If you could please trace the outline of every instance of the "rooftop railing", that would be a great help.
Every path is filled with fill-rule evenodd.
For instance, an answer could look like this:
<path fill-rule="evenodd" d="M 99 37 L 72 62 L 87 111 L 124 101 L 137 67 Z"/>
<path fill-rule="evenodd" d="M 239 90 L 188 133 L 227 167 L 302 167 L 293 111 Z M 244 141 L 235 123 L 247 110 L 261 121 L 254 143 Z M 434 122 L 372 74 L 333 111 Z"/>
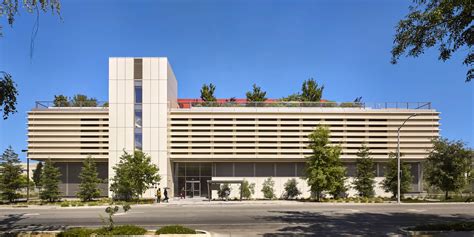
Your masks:
<path fill-rule="evenodd" d="M 62 108 L 106 108 L 108 107 L 108 103 L 109 102 L 105 101 L 87 100 L 89 101 L 79 101 L 75 102 L 67 101 L 36 101 L 36 105 L 35 108 L 37 109 L 41 109 Z"/>
<path fill-rule="evenodd" d="M 365 102 L 297 102 L 275 101 L 268 101 L 266 102 L 247 102 L 243 103 L 231 102 L 193 102 L 179 103 L 179 108 L 187 108 L 218 107 L 287 107 L 297 107 L 326 108 L 349 108 L 372 109 L 431 109 L 431 102 L 375 102 L 371 103 Z"/>

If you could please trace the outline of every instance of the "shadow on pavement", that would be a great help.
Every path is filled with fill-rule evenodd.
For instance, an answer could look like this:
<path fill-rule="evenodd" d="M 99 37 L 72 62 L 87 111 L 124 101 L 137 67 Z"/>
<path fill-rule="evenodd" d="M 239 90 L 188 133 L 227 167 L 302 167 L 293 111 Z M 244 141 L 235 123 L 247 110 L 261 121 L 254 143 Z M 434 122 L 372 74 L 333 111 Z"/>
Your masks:
<path fill-rule="evenodd" d="M 60 230 L 64 228 L 63 226 L 47 226 L 39 224 L 31 225 L 17 225 L 17 222 L 29 218 L 23 213 L 19 214 L 8 214 L 4 216 L 7 218 L 1 219 L 0 220 L 0 236 L 16 236 L 15 233 L 17 233 L 21 231 L 43 231 Z"/>
<path fill-rule="evenodd" d="M 398 228 L 421 224 L 471 220 L 472 216 L 467 215 L 447 216 L 441 216 L 429 214 L 411 213 L 389 213 L 385 214 L 375 213 L 335 213 L 325 212 L 321 213 L 301 211 L 274 211 L 274 216 L 257 217 L 257 219 L 275 222 L 287 223 L 287 226 L 279 229 L 274 233 L 264 233 L 263 237 L 286 236 L 352 236 L 356 235 L 361 236 L 384 236 L 401 234 Z"/>

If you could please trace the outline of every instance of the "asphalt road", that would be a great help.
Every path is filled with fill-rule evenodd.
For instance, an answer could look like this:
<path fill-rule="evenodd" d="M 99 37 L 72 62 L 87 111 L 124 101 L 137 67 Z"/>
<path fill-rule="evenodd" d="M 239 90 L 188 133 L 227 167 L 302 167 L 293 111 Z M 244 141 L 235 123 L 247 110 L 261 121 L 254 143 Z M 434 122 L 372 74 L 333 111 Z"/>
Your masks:
<path fill-rule="evenodd" d="M 114 218 L 118 224 L 136 224 L 151 229 L 170 224 L 180 224 L 194 228 L 210 231 L 215 236 L 334 236 L 347 235 L 380 236 L 393 235 L 399 233 L 399 227 L 410 226 L 425 223 L 432 223 L 463 220 L 474 220 L 474 204 L 334 204 L 286 202 L 277 202 L 262 204 L 235 203 L 187 205 L 155 205 L 133 206 L 128 213 L 118 213 Z M 105 216 L 104 207 L 64 208 L 16 208 L 4 209 L 0 208 L 0 231 L 58 229 L 67 226 L 102 226 L 100 215 Z"/>

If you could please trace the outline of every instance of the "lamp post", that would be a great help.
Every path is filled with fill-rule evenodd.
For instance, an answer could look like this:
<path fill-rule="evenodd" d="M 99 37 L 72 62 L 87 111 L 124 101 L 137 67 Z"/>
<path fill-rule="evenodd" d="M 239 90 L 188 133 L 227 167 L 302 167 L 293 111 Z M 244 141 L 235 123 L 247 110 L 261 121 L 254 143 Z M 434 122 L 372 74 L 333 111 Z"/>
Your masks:
<path fill-rule="evenodd" d="M 26 149 L 24 149 L 20 151 L 25 152 L 26 152 L 27 166 L 27 193 L 26 200 L 28 203 L 29 199 L 29 192 L 30 184 L 29 167 L 29 161 L 28 150 Z"/>
<path fill-rule="evenodd" d="M 404 121 L 401 125 L 397 130 L 397 203 L 399 204 L 401 203 L 400 198 L 401 200 L 401 177 L 400 156 L 400 131 L 401 129 L 405 124 L 408 120 L 416 116 L 417 114 L 415 113 L 411 115 L 406 119 Z"/>

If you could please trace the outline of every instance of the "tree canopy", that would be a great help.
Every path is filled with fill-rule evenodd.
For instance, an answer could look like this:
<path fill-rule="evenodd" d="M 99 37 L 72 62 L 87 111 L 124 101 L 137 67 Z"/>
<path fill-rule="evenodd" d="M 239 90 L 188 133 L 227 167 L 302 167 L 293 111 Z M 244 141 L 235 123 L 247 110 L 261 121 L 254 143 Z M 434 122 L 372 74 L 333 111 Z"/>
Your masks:
<path fill-rule="evenodd" d="M 375 164 L 373 159 L 371 156 L 369 148 L 365 145 L 362 145 L 357 154 L 356 167 L 356 175 L 353 182 L 355 190 L 359 191 L 358 192 L 359 196 L 364 197 L 373 197 L 375 194 L 374 190 L 375 182 L 375 173 L 374 166 Z"/>
<path fill-rule="evenodd" d="M 246 92 L 247 102 L 263 102 L 267 100 L 266 96 L 266 92 L 261 89 L 261 87 L 260 87 L 255 84 L 253 84 L 253 90 L 251 91 Z"/>
<path fill-rule="evenodd" d="M 438 47 L 439 54 L 438 59 L 444 61 L 448 60 L 457 51 L 466 48 L 467 54 L 463 62 L 468 68 L 465 81 L 471 81 L 474 77 L 474 53 L 472 49 L 474 42 L 474 31 L 472 23 L 473 19 L 474 5 L 472 0 L 413 0 L 413 4 L 410 6 L 408 15 L 397 23 L 394 45 L 391 51 L 393 64 L 397 63 L 401 55 L 406 55 L 412 57 L 417 57 L 425 52 L 427 48 Z M 465 50 L 460 51 L 465 53 Z"/>
<path fill-rule="evenodd" d="M 302 85 L 301 94 L 301 100 L 307 102 L 319 102 L 321 99 L 323 94 L 324 86 L 319 86 L 317 82 L 312 78 L 309 79 L 304 81 Z"/>
<path fill-rule="evenodd" d="M 452 141 L 441 138 L 433 140 L 433 148 L 430 152 L 428 157 L 425 162 L 425 178 L 429 185 L 436 187 L 445 192 L 445 199 L 448 199 L 448 195 L 450 191 L 455 192 L 465 187 L 470 181 L 472 173 L 472 164 L 473 160 L 472 153 L 466 148 L 464 143 L 460 141 Z"/>
<path fill-rule="evenodd" d="M 395 153 L 391 152 L 389 155 L 389 161 L 386 167 L 384 180 L 382 182 L 382 186 L 386 192 L 392 193 L 392 196 L 395 197 L 397 196 L 398 188 L 398 175 L 397 177 L 398 169 L 398 164 L 397 157 Z M 400 162 L 401 175 L 400 178 L 400 186 L 401 198 L 405 192 L 409 192 L 412 178 L 410 171 L 410 166 L 401 159 Z"/>
<path fill-rule="evenodd" d="M 10 0 L 8 1 L 0 1 L 0 18 L 6 17 L 7 22 L 12 27 L 18 14 L 21 14 L 19 10 L 23 7 L 28 13 L 35 13 L 39 15 L 39 11 L 46 12 L 50 10 L 54 13 L 60 14 L 61 5 L 59 0 Z M 16 108 L 18 92 L 16 83 L 14 83 L 13 78 L 9 73 L 0 70 L 0 111 L 3 111 L 3 119 L 7 119 L 12 114 L 17 112 Z M 32 36 L 32 41 L 30 50 L 30 54 L 32 53 L 34 44 L 34 38 L 37 32 L 39 26 L 38 21 L 36 21 Z M 3 37 L 3 26 L 0 24 L 0 37 Z"/>
<path fill-rule="evenodd" d="M 41 186 L 41 177 L 43 169 L 43 163 L 41 162 L 39 162 L 36 167 L 34 171 L 33 172 L 33 177 L 32 175 L 33 181 L 34 183 L 37 188 L 40 188 Z"/>
<path fill-rule="evenodd" d="M 326 191 L 332 194 L 336 197 L 341 193 L 346 191 L 346 188 L 344 184 L 346 177 L 346 169 L 342 164 L 340 157 L 341 148 L 335 145 L 331 145 L 329 139 L 330 133 L 328 128 L 324 126 L 319 126 L 308 136 L 309 140 L 309 147 L 312 151 L 312 154 L 306 158 L 306 168 L 304 177 L 311 189 L 312 193 L 316 195 L 317 200 L 319 201 L 322 193 Z"/>
<path fill-rule="evenodd" d="M 80 182 L 79 187 L 79 191 L 76 195 L 83 201 L 90 201 L 100 196 L 100 190 L 98 186 L 102 181 L 98 176 L 97 167 L 94 161 L 90 155 L 83 162 L 83 166 L 79 175 Z"/>
<path fill-rule="evenodd" d="M 41 176 L 41 186 L 42 188 L 40 194 L 40 198 L 47 201 L 52 202 L 59 200 L 60 196 L 59 186 L 61 174 L 59 170 L 59 168 L 55 167 L 53 162 L 51 160 L 47 160 L 43 168 L 43 173 Z"/>
<path fill-rule="evenodd" d="M 1 157 L 0 170 L 0 194 L 3 200 L 7 200 L 10 202 L 14 202 L 19 196 L 19 191 L 24 185 L 21 179 L 22 169 L 18 155 L 10 145 L 3 153 Z"/>
<path fill-rule="evenodd" d="M 216 97 L 214 95 L 215 87 L 216 86 L 211 83 L 209 85 L 205 84 L 203 84 L 203 85 L 200 92 L 201 92 L 201 96 L 200 97 L 203 101 L 208 102 L 214 102 L 216 101 Z"/>

